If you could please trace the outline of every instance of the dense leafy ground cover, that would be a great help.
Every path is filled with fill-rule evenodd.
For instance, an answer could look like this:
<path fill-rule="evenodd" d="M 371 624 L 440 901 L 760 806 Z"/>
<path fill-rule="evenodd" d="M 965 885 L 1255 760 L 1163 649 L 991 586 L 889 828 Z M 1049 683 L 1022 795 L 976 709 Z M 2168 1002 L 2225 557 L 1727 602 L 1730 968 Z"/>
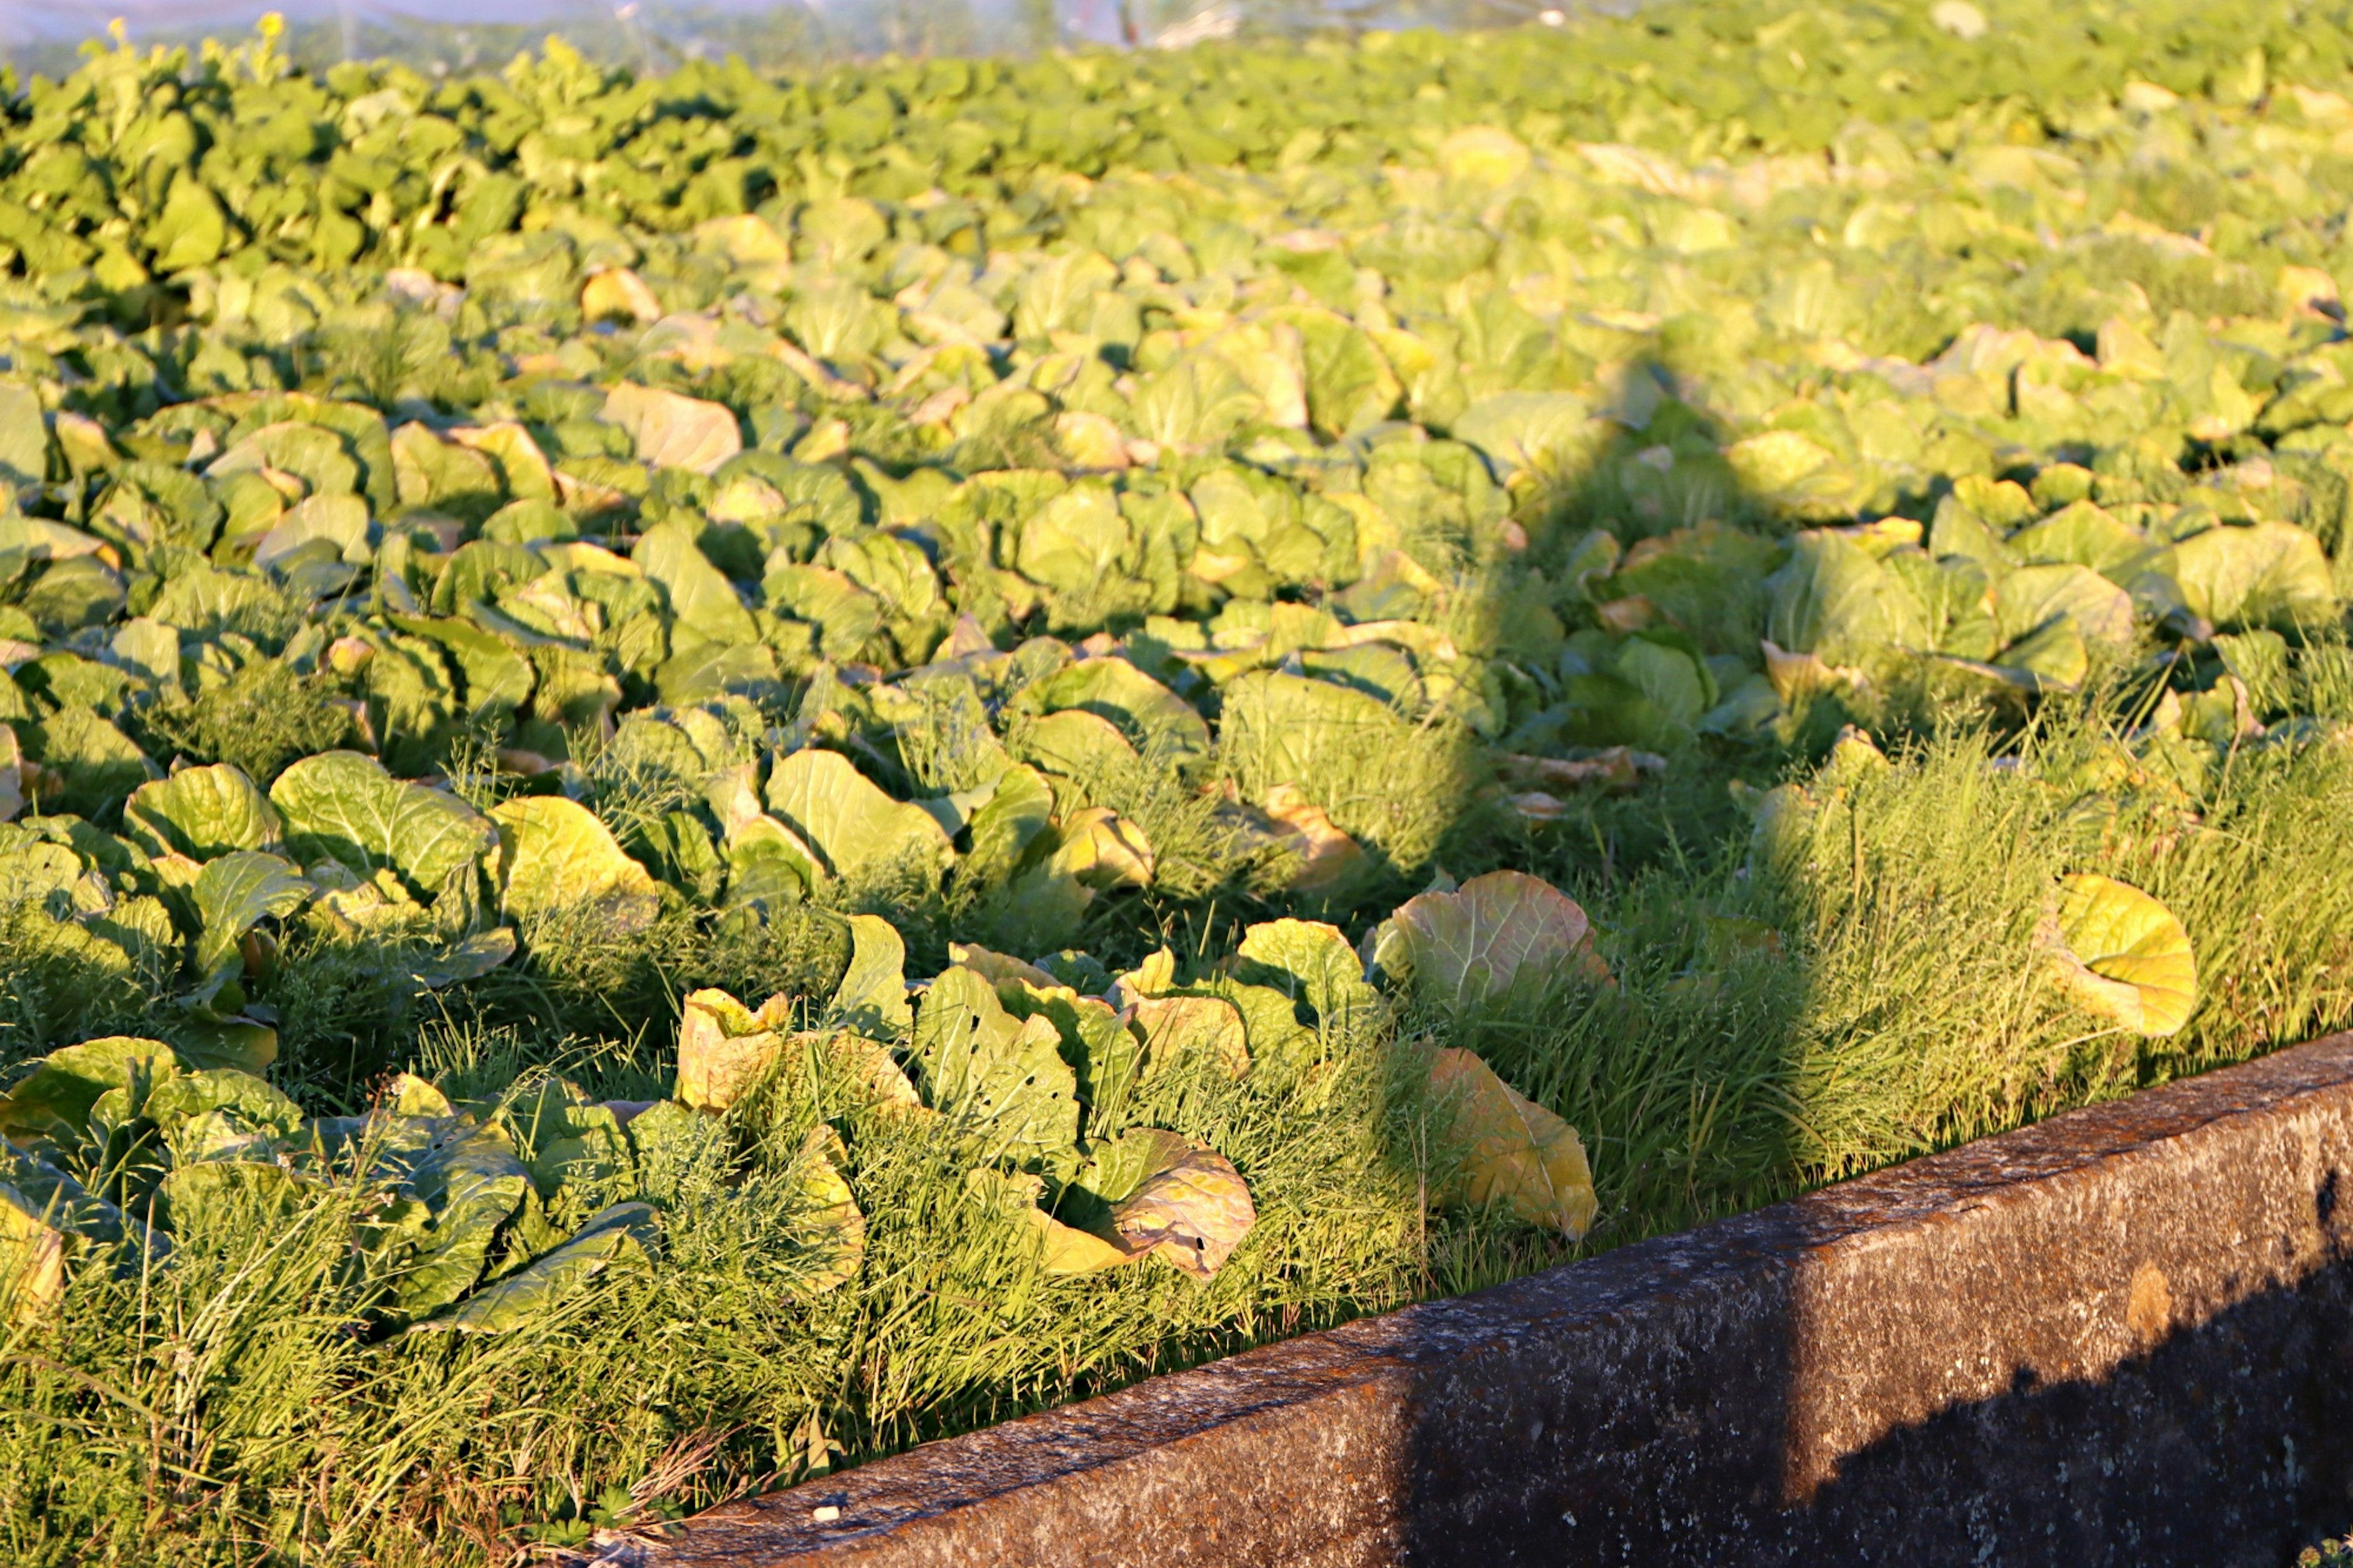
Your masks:
<path fill-rule="evenodd" d="M 1804 9 L 1714 5 L 1525 33 L 849 68 L 785 84 L 716 67 L 636 83 L 554 47 L 493 79 L 290 70 L 268 39 L 194 58 L 119 47 L 0 108 L 0 1039 L 11 1073 L 0 1537 L 12 1562 L 445 1562 L 572 1542 L 1278 1335 L 1501 1278 L 2335 1026 L 2353 1015 L 2348 518 L 2353 32 L 2316 7 Z"/>

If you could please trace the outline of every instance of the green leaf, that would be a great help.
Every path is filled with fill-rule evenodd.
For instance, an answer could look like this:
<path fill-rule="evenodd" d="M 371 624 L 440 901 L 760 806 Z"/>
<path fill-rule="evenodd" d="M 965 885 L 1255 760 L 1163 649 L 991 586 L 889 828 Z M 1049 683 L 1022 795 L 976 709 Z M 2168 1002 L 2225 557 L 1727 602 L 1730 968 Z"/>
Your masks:
<path fill-rule="evenodd" d="M 464 682 L 464 699 L 468 711 L 475 715 L 512 713 L 530 700 L 537 677 L 532 660 L 504 639 L 465 619 L 394 616 L 388 620 L 402 630 L 441 645 L 452 656 Z"/>
<path fill-rule="evenodd" d="M 772 768 L 765 793 L 769 808 L 817 852 L 829 874 L 857 882 L 902 869 L 926 881 L 935 879 L 953 856 L 949 841 L 935 819 L 919 805 L 896 801 L 860 773 L 848 759 L 835 752 L 809 747 L 779 758 Z"/>
<path fill-rule="evenodd" d="M 231 1068 L 204 1068 L 162 1079 L 146 1096 L 140 1113 L 159 1124 L 168 1139 L 174 1138 L 181 1123 L 202 1118 L 225 1116 L 237 1130 L 284 1139 L 293 1137 L 304 1117 L 298 1104 L 254 1074 Z"/>
<path fill-rule="evenodd" d="M 22 748 L 14 729 L 0 722 L 0 824 L 13 821 L 25 806 L 26 795 Z M 0 899 L 0 902 L 11 902 L 15 900 Z"/>
<path fill-rule="evenodd" d="M 1309 417 L 1314 428 L 1335 437 L 1345 437 L 1382 423 L 1395 411 L 1403 391 L 1400 381 L 1369 335 L 1336 311 L 1297 306 L 1277 311 L 1277 318 L 1297 329 L 1301 337 Z"/>
<path fill-rule="evenodd" d="M 1136 762 L 1135 751 L 1113 721 L 1083 710 L 1074 709 L 1051 713 L 1019 724 L 1008 734 L 1008 748 L 1018 756 L 1048 773 L 1070 778 L 1092 781 L 1118 777 Z"/>
<path fill-rule="evenodd" d="M 1193 706 L 1124 658 L 1107 657 L 1083 659 L 1020 689 L 1008 703 L 1012 711 L 1043 714 L 1078 710 L 1113 722 L 1134 747 L 1148 748 L 1157 742 L 1178 757 L 1206 754 L 1212 744 L 1208 725 Z"/>
<path fill-rule="evenodd" d="M 1925 649 L 1930 641 L 1925 608 L 1909 587 L 1852 538 L 1824 531 L 1809 531 L 1792 540 L 1790 560 L 1768 577 L 1766 585 L 1770 600 L 1767 637 L 1790 652 L 1817 654 L 1831 664 L 1852 664 L 1878 658 L 1893 649 Z"/>
<path fill-rule="evenodd" d="M 501 927 L 471 935 L 427 957 L 411 962 L 409 972 L 412 979 L 427 989 L 438 989 L 453 984 L 479 979 L 508 962 L 517 950 L 515 933 L 511 928 Z"/>
<path fill-rule="evenodd" d="M 624 1131 L 639 1168 L 652 1178 L 667 1180 L 707 1152 L 733 1153 L 733 1134 L 723 1119 L 705 1115 L 676 1100 L 664 1100 L 641 1110 L 626 1121 Z"/>
<path fill-rule="evenodd" d="M 415 896 L 432 897 L 453 874 L 486 857 L 498 837 L 491 822 L 448 793 L 394 778 L 375 760 L 356 752 L 337 750 L 304 759 L 285 769 L 271 788 L 269 798 L 284 826 L 289 852 L 306 864 L 330 858 L 365 877 L 382 868 L 397 871 Z"/>
<path fill-rule="evenodd" d="M 355 494 L 315 494 L 289 510 L 253 546 L 253 562 L 292 584 L 304 581 L 290 569 L 297 562 L 317 562 L 331 565 L 360 566 L 368 561 L 369 514 L 366 501 Z M 336 586 L 351 579 L 347 572 L 335 578 Z"/>
<path fill-rule="evenodd" d="M 1691 730 L 1714 705 L 1715 687 L 1704 661 L 1691 650 L 1638 634 L 1618 647 L 1614 661 L 1617 674 L 1634 687 L 1668 724 L 1681 730 Z"/>
<path fill-rule="evenodd" d="M 663 701 L 675 707 L 737 696 L 758 697 L 777 691 L 780 673 L 775 654 L 765 645 L 687 641 L 655 671 L 655 685 Z"/>
<path fill-rule="evenodd" d="M 116 627 L 108 643 L 109 662 L 133 673 L 163 695 L 178 695 L 181 686 L 181 640 L 177 629 L 147 616 L 134 616 Z"/>
<path fill-rule="evenodd" d="M 208 862 L 195 879 L 193 895 L 201 923 L 195 953 L 197 972 L 208 979 L 223 978 L 241 963 L 237 946 L 244 934 L 265 919 L 288 915 L 306 903 L 314 889 L 294 866 L 276 856 L 254 850 L 231 850 Z"/>
<path fill-rule="evenodd" d="M 111 1089 L 125 1088 L 136 1081 L 167 1077 L 179 1070 L 173 1048 L 158 1040 L 128 1037 L 107 1037 L 60 1048 L 46 1056 L 0 1100 L 0 1134 L 12 1139 L 44 1138 L 69 1144 L 79 1135 L 100 1097 Z"/>
<path fill-rule="evenodd" d="M 1824 521 L 1852 515 L 1860 498 L 1855 479 L 1833 453 L 1800 431 L 1783 429 L 1769 431 L 1735 442 L 1723 450 L 1723 458 L 1746 490 L 1782 514 L 1811 521 Z"/>
<path fill-rule="evenodd" d="M 673 637 L 678 640 L 733 645 L 758 643 L 758 626 L 729 580 L 702 554 L 686 523 L 672 519 L 649 529 L 632 551 L 632 558 L 649 578 L 662 586 L 673 617 Z"/>
<path fill-rule="evenodd" d="M 971 847 L 955 867 L 960 886 L 992 888 L 1013 875 L 1031 847 L 1050 828 L 1054 805 L 1052 793 L 1045 779 L 1032 768 L 1016 764 L 998 776 L 987 800 L 976 808 L 968 826 Z"/>
<path fill-rule="evenodd" d="M 1363 961 L 1338 928 L 1323 922 L 1287 919 L 1250 926 L 1237 950 L 1236 979 L 1281 988 L 1308 1005 L 1326 1028 L 1339 1028 L 1374 1016 L 1380 1005 L 1378 991 L 1365 980 Z"/>
<path fill-rule="evenodd" d="M 491 812 L 501 846 L 501 907 L 508 915 L 522 919 L 586 913 L 619 931 L 639 930 L 659 914 L 660 896 L 651 874 L 625 852 L 601 820 L 586 807 L 559 796 L 526 796 L 504 802 Z"/>
<path fill-rule="evenodd" d="M 83 891 L 88 873 L 81 858 L 69 847 L 58 844 L 36 841 L 22 843 L 0 857 L 0 907 L 51 906 L 59 899 L 87 906 L 100 901 Z"/>
<path fill-rule="evenodd" d="M 1109 1208 L 1128 1199 L 1152 1176 L 1180 1163 L 1190 1147 L 1181 1135 L 1157 1128 L 1137 1128 L 1097 1147 L 1079 1171 L 1071 1184 L 1103 1205 L 1106 1222 Z"/>
<path fill-rule="evenodd" d="M 195 1068 L 227 1069 L 258 1074 L 276 1061 L 278 1035 L 273 1027 L 245 1017 L 217 1022 L 192 1016 L 180 1022 L 174 1033 L 179 1055 L 185 1064 Z"/>
<path fill-rule="evenodd" d="M 818 647 L 826 658 L 839 660 L 854 658 L 881 631 L 888 607 L 880 597 L 860 587 L 842 572 L 826 567 L 786 563 L 771 568 L 763 581 L 763 594 L 769 604 L 818 628 Z"/>
<path fill-rule="evenodd" d="M 854 914 L 848 917 L 852 942 L 849 964 L 828 1005 L 826 1020 L 845 1026 L 863 1035 L 883 1040 L 894 1039 L 912 1027 L 913 1014 L 906 994 L 903 968 L 905 951 L 903 941 L 890 922 L 873 915 Z"/>
<path fill-rule="evenodd" d="M 2169 562 L 2154 569 L 2169 582 L 2179 606 L 2208 626 L 2315 625 L 2333 620 L 2337 612 L 2337 600 L 2327 557 L 2315 536 L 2287 523 L 2265 521 L 2247 527 L 2215 527 L 2173 545 Z"/>
<path fill-rule="evenodd" d="M 632 1170 L 631 1148 L 611 1107 L 587 1100 L 575 1086 L 560 1079 L 546 1079 L 509 1103 L 501 1114 L 516 1137 L 517 1147 L 541 1200 L 552 1200 L 567 1182 L 604 1184 Z"/>
<path fill-rule="evenodd" d="M 1567 392 L 1507 392 L 1489 395 L 1475 401 L 1451 426 L 1452 437 L 1476 447 L 1506 468 L 1556 468 L 1596 445 L 1596 426 L 1592 411 L 1584 399 Z"/>
<path fill-rule="evenodd" d="M 572 1237 L 523 1269 L 473 1295 L 448 1316 L 412 1326 L 410 1332 L 448 1332 L 464 1334 L 501 1334 L 546 1321 L 566 1303 L 583 1295 L 595 1277 L 610 1267 L 641 1265 L 659 1247 L 659 1216 L 650 1204 L 628 1202 L 611 1205 L 588 1220 Z"/>
<path fill-rule="evenodd" d="M 797 902 L 827 880 L 827 874 L 816 856 L 797 834 L 774 818 L 761 814 L 731 834 L 727 847 L 728 880 L 726 901 L 731 906 L 764 905 L 772 908 Z"/>
<path fill-rule="evenodd" d="M 27 752 L 57 782 L 54 800 L 44 800 L 52 808 L 90 818 L 101 817 L 159 773 L 157 769 L 134 742 L 106 718 L 83 704 L 66 706 L 29 727 Z"/>
<path fill-rule="evenodd" d="M 531 1187 L 530 1177 L 503 1134 L 493 1129 L 459 1125 L 438 1133 L 401 1188 L 430 1215 L 403 1258 L 389 1292 L 388 1305 L 401 1315 L 414 1319 L 438 1311 L 470 1289 L 481 1275 L 499 1228 L 519 1209 Z"/>
<path fill-rule="evenodd" d="M 2089 652 L 2084 635 L 2074 622 L 2061 616 L 2000 651 L 1990 665 L 1978 667 L 2010 685 L 2026 691 L 2071 690 L 2079 686 L 2089 671 Z"/>
<path fill-rule="evenodd" d="M 1993 555 L 1999 564 L 2007 565 L 2009 557 L 2034 564 L 2076 564 L 2102 574 L 2125 568 L 2149 552 L 2147 538 L 2092 501 L 2083 500 L 2018 531 Z M 1940 508 L 1937 529 L 1945 530 L 1944 512 Z M 1981 542 L 1974 542 L 1978 552 L 1986 549 Z"/>
<path fill-rule="evenodd" d="M 33 388 L 14 381 L 0 381 L 0 496 L 5 496 L 13 486 L 38 485 L 47 479 L 49 438 L 38 395 Z M 12 545 L 5 534 L 0 532 L 0 566 L 4 566 Z"/>
<path fill-rule="evenodd" d="M 280 843 L 281 826 L 267 797 L 242 770 L 229 763 L 182 769 L 165 780 L 152 782 L 135 790 L 123 809 L 124 832 L 153 854 L 178 853 L 203 862 L 231 850 L 261 850 Z"/>
<path fill-rule="evenodd" d="M 1075 1144 L 1078 1127 L 1075 1077 L 1060 1054 L 1058 1030 L 1043 1016 L 1018 1022 L 1003 1007 L 990 981 L 970 969 L 957 965 L 938 975 L 923 995 L 914 1022 L 913 1067 L 926 1104 L 960 1124 L 984 1148 L 984 1160 L 1008 1158 L 1030 1165 L 1060 1159 Z"/>
<path fill-rule="evenodd" d="M 260 474 L 271 469 L 301 478 L 312 495 L 353 495 L 359 490 L 363 467 L 336 431 L 301 419 L 282 418 L 259 426 L 244 434 L 205 470 L 206 479 L 217 481 L 243 473 Z"/>
<path fill-rule="evenodd" d="M 1108 486 L 1091 480 L 1078 484 L 1049 502 L 1021 525 L 1013 563 L 1025 577 L 1046 587 L 1068 594 L 1087 593 L 1124 574 L 1134 542 L 1114 495 Z"/>
<path fill-rule="evenodd" d="M 293 1172 L 275 1163 L 238 1159 L 213 1159 L 178 1165 L 165 1174 L 157 1189 L 152 1215 L 158 1228 L 180 1237 L 202 1231 L 221 1237 L 280 1226 L 300 1211 L 307 1184 Z"/>
<path fill-rule="evenodd" d="M 2134 626 L 2130 596 L 2121 588 L 2083 565 L 2060 564 L 2021 567 L 2005 574 L 1995 586 L 1995 625 L 2003 643 L 2012 643 L 2058 620 L 2069 621 L 2085 640 L 2115 645 L 2130 642 Z"/>
<path fill-rule="evenodd" d="M 1237 679 L 1227 688 L 1221 730 L 1227 751 L 1243 760 L 1254 783 L 1297 784 L 1312 792 L 1339 764 L 1385 752 L 1402 751 L 1410 744 L 1411 726 L 1370 694 L 1327 681 L 1274 672 L 1254 672 Z"/>

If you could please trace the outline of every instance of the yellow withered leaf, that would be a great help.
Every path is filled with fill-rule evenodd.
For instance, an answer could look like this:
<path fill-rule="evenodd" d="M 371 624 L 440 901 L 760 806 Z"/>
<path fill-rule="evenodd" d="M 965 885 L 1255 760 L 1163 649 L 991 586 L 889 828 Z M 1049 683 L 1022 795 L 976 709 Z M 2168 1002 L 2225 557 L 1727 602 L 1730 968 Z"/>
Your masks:
<path fill-rule="evenodd" d="M 1175 986 L 1176 962 L 1174 953 L 1165 945 L 1141 961 L 1135 969 L 1124 972 L 1116 977 L 1109 997 L 1116 1006 L 1131 1006 L 1138 998 L 1159 995 Z"/>
<path fill-rule="evenodd" d="M 586 807 L 563 796 L 518 796 L 491 809 L 501 849 L 501 896 L 502 910 L 522 919 L 568 916 L 589 910 L 618 931 L 634 931 L 650 924 L 660 910 L 660 891 L 650 873 L 622 848 L 603 822 Z"/>
<path fill-rule="evenodd" d="M 1240 1013 L 1231 1002 L 1212 994 L 1138 998 L 1133 1002 L 1135 1028 L 1144 1039 L 1143 1074 L 1148 1079 L 1196 1052 L 1211 1052 L 1237 1080 L 1247 1075 L 1250 1067 L 1246 1025 Z"/>
<path fill-rule="evenodd" d="M 749 1009 L 723 990 L 705 989 L 690 993 L 681 1004 L 676 1099 L 693 1109 L 713 1111 L 725 1110 L 776 1062 L 784 1047 L 783 1026 L 789 1017 L 790 998 L 783 994 L 772 996 L 757 1009 Z"/>
<path fill-rule="evenodd" d="M 1042 991 L 1054 989 L 1060 984 L 1051 974 L 1024 960 L 972 944 L 952 942 L 949 946 L 950 963 L 970 968 L 1001 989 L 1009 982 L 1024 982 Z"/>
<path fill-rule="evenodd" d="M 887 1115 L 929 1114 L 911 1079 L 885 1046 L 845 1029 L 832 1037 L 836 1061 L 847 1067 L 854 1082 L 864 1091 L 868 1105 Z"/>
<path fill-rule="evenodd" d="M 1071 409 L 1055 416 L 1052 435 L 1056 447 L 1076 468 L 1087 470 L 1118 470 L 1131 466 L 1124 437 L 1115 423 L 1100 414 Z"/>
<path fill-rule="evenodd" d="M 2057 907 L 2044 931 L 2056 978 L 2073 1002 L 2136 1033 L 2156 1037 L 2172 1036 L 2186 1025 L 2199 999 L 2196 962 L 2189 936 L 2179 920 L 2159 901 L 2136 888 L 2103 876 L 2080 873 L 2061 878 Z"/>
<path fill-rule="evenodd" d="M 1038 1239 L 1040 1271 L 1052 1278 L 1091 1273 L 1135 1260 L 1144 1251 L 1128 1249 L 1114 1239 L 1064 1223 L 1039 1206 L 1044 1185 L 1037 1175 L 979 1168 L 966 1173 L 965 1187 L 982 1205 L 999 1214 L 1016 1213 Z"/>
<path fill-rule="evenodd" d="M 1142 1251 L 1132 1251 L 1092 1232 L 1068 1225 L 1039 1209 L 1030 1210 L 1030 1223 L 1040 1237 L 1040 1268 L 1046 1275 L 1060 1277 L 1089 1273 L 1127 1263 L 1144 1255 Z"/>
<path fill-rule="evenodd" d="M 820 1122 L 807 1132 L 789 1173 L 796 1202 L 794 1234 L 807 1271 L 800 1284 L 812 1294 L 827 1292 L 854 1278 L 861 1262 L 866 1237 L 866 1222 L 843 1173 L 849 1157 L 839 1133 L 830 1126 Z"/>
<path fill-rule="evenodd" d="M 1149 887 L 1155 863 L 1153 850 L 1139 826 L 1105 807 L 1091 806 L 1073 813 L 1061 824 L 1061 840 L 1053 857 L 1053 866 L 1084 885 L 1103 891 L 1123 887 Z"/>
<path fill-rule="evenodd" d="M 601 271 L 589 278 L 584 285 L 580 303 L 583 316 L 592 322 L 611 318 L 628 318 L 643 323 L 658 321 L 663 314 L 661 303 L 650 287 L 633 271 L 624 268 Z"/>
<path fill-rule="evenodd" d="M 59 1298 L 64 1289 L 65 1235 L 47 1223 L 36 1205 L 12 1186 L 0 1184 L 0 1300 L 15 1321 L 22 1323 L 37 1316 Z"/>
<path fill-rule="evenodd" d="M 628 432 L 634 439 L 638 457 L 644 462 L 710 474 L 742 449 L 741 432 L 733 414 L 724 405 L 628 382 L 618 383 L 608 391 L 603 417 Z"/>
<path fill-rule="evenodd" d="M 1456 1133 L 1463 1142 L 1462 1195 L 1473 1205 L 1502 1202 L 1516 1218 L 1559 1230 L 1571 1240 L 1581 1238 L 1590 1226 L 1598 1206 L 1586 1152 L 1575 1130 L 1555 1114 L 1515 1092 L 1472 1051 L 1444 1047 L 1435 1054 L 1430 1081 L 1433 1096 L 1451 1110 Z"/>
<path fill-rule="evenodd" d="M 1113 1207 L 1112 1226 L 1130 1252 L 1156 1251 L 1191 1276 L 1205 1281 L 1215 1274 L 1256 1223 L 1255 1209 L 1244 1182 L 1229 1161 L 1209 1150 L 1196 1148 L 1147 1177 L 1132 1195 Z"/>
<path fill-rule="evenodd" d="M 1472 125 L 1455 132 L 1440 144 L 1438 153 L 1439 167 L 1449 178 L 1489 188 L 1505 184 L 1525 173 L 1533 161 L 1528 147 L 1509 132 L 1491 125 Z"/>
<path fill-rule="evenodd" d="M 1327 812 L 1294 785 L 1284 783 L 1267 790 L 1262 809 L 1278 824 L 1287 845 L 1300 855 L 1300 863 L 1286 884 L 1292 891 L 1326 892 L 1347 884 L 1368 864 L 1360 844 L 1333 822 Z"/>
<path fill-rule="evenodd" d="M 1609 984 L 1611 972 L 1594 948 L 1589 920 L 1580 906 L 1538 878 L 1508 869 L 1476 876 L 1455 891 L 1429 891 L 1408 901 L 1371 933 L 1371 963 L 1396 977 L 1409 975 L 1423 995 L 1458 1006 L 1484 1005 L 1503 1000 L 1526 983 L 1541 987 L 1567 975 L 1595 984 Z"/>

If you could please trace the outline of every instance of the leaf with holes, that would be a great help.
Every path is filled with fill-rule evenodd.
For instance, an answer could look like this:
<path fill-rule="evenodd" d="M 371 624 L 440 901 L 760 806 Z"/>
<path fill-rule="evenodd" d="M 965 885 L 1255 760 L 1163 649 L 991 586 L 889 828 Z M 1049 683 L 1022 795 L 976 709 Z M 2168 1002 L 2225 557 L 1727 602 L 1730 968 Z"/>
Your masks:
<path fill-rule="evenodd" d="M 1152 1250 L 1199 1281 L 1214 1277 L 1257 1223 L 1257 1214 L 1246 1184 L 1229 1161 L 1211 1151 L 1196 1147 L 1145 1177 L 1134 1193 L 1112 1208 L 1111 1227 L 1130 1250 Z"/>
<path fill-rule="evenodd" d="M 1059 1159 L 1071 1150 L 1077 1137 L 1076 1078 L 1060 1055 L 1060 1033 L 1044 1016 L 1018 1021 L 1006 1011 L 987 977 L 960 965 L 940 974 L 923 994 L 914 1022 L 913 1067 L 926 1104 L 965 1127 L 991 1160 L 1007 1157 L 1026 1164 Z"/>

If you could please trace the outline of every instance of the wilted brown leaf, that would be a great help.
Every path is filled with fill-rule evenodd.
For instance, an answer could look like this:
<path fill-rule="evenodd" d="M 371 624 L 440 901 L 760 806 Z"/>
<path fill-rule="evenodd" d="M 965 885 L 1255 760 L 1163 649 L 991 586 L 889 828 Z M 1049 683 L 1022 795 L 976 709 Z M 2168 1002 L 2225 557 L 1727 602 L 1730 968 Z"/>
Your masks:
<path fill-rule="evenodd" d="M 1475 1205 L 1502 1201 L 1517 1218 L 1556 1228 L 1574 1241 L 1585 1236 L 1598 1207 L 1586 1153 L 1576 1131 L 1555 1114 L 1514 1091 L 1478 1057 L 1465 1049 L 1443 1048 L 1435 1053 L 1430 1079 L 1432 1095 L 1450 1110 L 1456 1133 L 1465 1143 L 1462 1175 L 1464 1197 Z"/>

